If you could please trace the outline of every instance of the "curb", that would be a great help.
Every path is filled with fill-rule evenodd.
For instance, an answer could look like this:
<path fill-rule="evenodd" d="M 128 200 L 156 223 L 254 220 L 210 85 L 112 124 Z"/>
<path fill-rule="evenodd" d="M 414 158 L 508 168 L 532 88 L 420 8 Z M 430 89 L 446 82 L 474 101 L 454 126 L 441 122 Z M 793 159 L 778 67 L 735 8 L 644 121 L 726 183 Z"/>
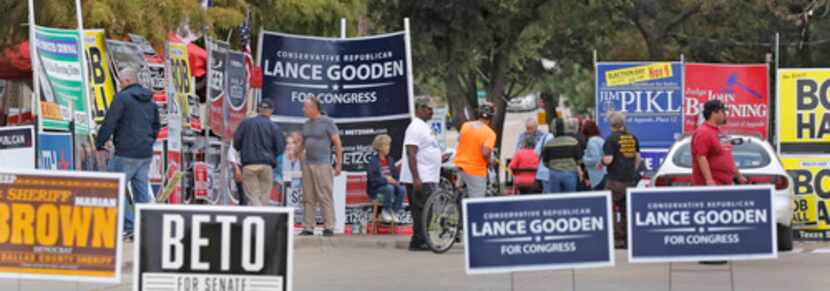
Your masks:
<path fill-rule="evenodd" d="M 409 245 L 409 236 L 348 236 L 336 235 L 332 237 L 313 236 L 295 237 L 294 242 L 294 249 L 297 250 L 318 248 L 319 249 L 343 249 L 354 248 L 377 249 L 407 249 Z"/>
<path fill-rule="evenodd" d="M 336 235 L 332 237 L 312 236 L 295 237 L 294 242 L 294 250 L 315 249 L 348 249 L 352 248 L 363 249 L 393 249 L 408 250 L 410 238 L 409 236 L 400 236 L 380 235 L 376 236 L 356 235 L 348 236 Z M 464 248 L 464 243 L 457 243 L 451 248 L 454 250 Z"/>

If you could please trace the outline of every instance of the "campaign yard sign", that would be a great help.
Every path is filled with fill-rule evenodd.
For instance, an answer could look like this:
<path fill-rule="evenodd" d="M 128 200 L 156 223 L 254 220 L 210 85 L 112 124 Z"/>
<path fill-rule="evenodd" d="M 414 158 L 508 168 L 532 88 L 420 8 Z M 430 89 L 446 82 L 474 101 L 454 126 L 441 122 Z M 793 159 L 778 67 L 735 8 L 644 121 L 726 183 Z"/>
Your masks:
<path fill-rule="evenodd" d="M 781 155 L 781 161 L 784 168 L 792 179 L 793 185 L 795 207 L 792 219 L 792 226 L 796 231 L 796 237 L 803 240 L 830 240 L 830 192 L 830 186 L 825 182 L 830 176 L 830 156 L 824 155 Z"/>
<path fill-rule="evenodd" d="M 628 229 L 629 261 L 633 263 L 652 262 L 676 262 L 710 260 L 741 260 L 777 258 L 776 228 L 772 204 L 772 186 L 767 185 L 761 186 L 682 187 L 637 189 L 628 189 Z"/>
<path fill-rule="evenodd" d="M 828 98 L 828 86 L 830 86 L 830 69 L 824 68 L 800 68 L 796 69 L 777 69 L 777 84 L 778 90 L 776 122 L 778 127 L 777 134 L 778 149 L 780 153 L 797 154 L 804 154 L 815 153 L 826 154 L 830 153 L 830 98 Z"/>
<path fill-rule="evenodd" d="M 660 167 L 666 158 L 669 150 L 663 149 L 641 149 L 640 153 L 645 167 L 645 171 L 656 172 Z"/>
<path fill-rule="evenodd" d="M 630 63 L 596 63 L 596 120 L 603 136 L 610 134 L 610 128 L 606 116 L 609 112 L 617 111 L 624 113 L 626 117 L 625 125 L 627 130 L 638 137 L 641 147 L 650 148 L 668 148 L 682 135 L 683 125 L 683 66 L 678 62 L 634 62 Z"/>
<path fill-rule="evenodd" d="M 263 70 L 262 100 L 272 100 L 274 107 L 274 119 L 285 128 L 295 128 L 304 122 L 303 103 L 307 98 L 317 98 L 322 104 L 323 111 L 337 123 L 343 145 L 343 171 L 363 172 L 373 151 L 370 145 L 373 138 L 380 134 L 389 134 L 392 138 L 391 155 L 396 160 L 401 159 L 403 146 L 403 134 L 411 119 L 409 86 L 411 81 L 406 32 L 398 32 L 375 36 L 345 39 L 302 36 L 263 31 L 260 35 L 259 63 Z"/>
<path fill-rule="evenodd" d="M 694 131 L 704 121 L 702 113 L 704 104 L 710 100 L 719 100 L 726 104 L 728 123 L 719 127 L 722 132 L 736 134 L 747 134 L 767 139 L 769 126 L 769 72 L 767 64 L 711 64 L 697 63 L 695 64 L 685 64 L 684 81 L 685 92 L 684 105 L 684 132 L 688 134 Z"/>
<path fill-rule="evenodd" d="M 463 204 L 464 222 L 466 241 L 465 254 L 466 272 L 472 274 L 598 267 L 614 266 L 613 241 L 610 191 L 573 194 L 521 196 L 513 197 L 464 199 Z"/>
<path fill-rule="evenodd" d="M 36 47 L 33 56 L 33 67 L 37 72 L 40 88 L 35 90 L 40 102 L 40 126 L 44 129 L 66 131 L 70 130 L 70 123 L 74 121 L 74 131 L 82 135 L 87 134 L 93 126 L 87 100 L 87 87 L 83 62 L 83 49 L 81 45 L 81 34 L 76 30 L 70 30 L 36 26 L 34 35 Z"/>
<path fill-rule="evenodd" d="M 12 126 L 0 127 L 0 159 L 6 167 L 21 169 L 34 169 L 36 165 L 35 160 L 35 133 L 34 126 L 28 125 L 26 126 Z"/>
<path fill-rule="evenodd" d="M 150 204 L 139 204 L 137 210 L 136 228 L 138 232 L 136 237 L 133 291 L 203 291 L 214 290 L 279 291 L 292 289 L 293 209 L 281 207 L 251 207 Z"/>
<path fill-rule="evenodd" d="M 69 133 L 53 132 L 43 132 L 38 133 L 37 154 L 37 169 L 62 170 L 70 170 L 75 168 L 75 162 L 72 141 L 72 135 Z"/>
<path fill-rule="evenodd" d="M 121 237 L 124 196 L 124 174 L 72 171 L 0 169 L 0 231 L 0 271 L 0 278 L 76 281 L 108 283 L 120 283 L 122 243 Z"/>

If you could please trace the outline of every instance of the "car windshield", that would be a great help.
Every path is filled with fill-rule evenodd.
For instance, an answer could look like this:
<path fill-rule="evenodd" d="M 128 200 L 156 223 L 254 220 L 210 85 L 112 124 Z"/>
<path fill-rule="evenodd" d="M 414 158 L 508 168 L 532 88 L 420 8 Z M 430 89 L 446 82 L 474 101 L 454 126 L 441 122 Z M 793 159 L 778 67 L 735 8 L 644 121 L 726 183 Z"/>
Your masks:
<path fill-rule="evenodd" d="M 752 169 L 765 167 L 771 163 L 771 159 L 765 149 L 760 145 L 751 141 L 747 140 L 745 142 L 737 144 L 733 143 L 733 155 L 736 165 L 739 169 Z M 680 167 L 687 168 L 692 168 L 692 159 L 690 149 L 690 143 L 686 143 L 679 148 L 675 153 L 673 160 L 674 164 Z"/>

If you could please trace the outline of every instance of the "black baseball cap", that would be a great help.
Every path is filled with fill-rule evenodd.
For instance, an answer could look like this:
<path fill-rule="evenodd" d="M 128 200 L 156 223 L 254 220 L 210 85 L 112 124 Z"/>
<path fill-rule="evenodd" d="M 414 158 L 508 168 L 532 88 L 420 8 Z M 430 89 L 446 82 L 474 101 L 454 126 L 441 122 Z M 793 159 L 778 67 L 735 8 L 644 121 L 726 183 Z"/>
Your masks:
<path fill-rule="evenodd" d="M 263 109 L 273 109 L 273 107 L 272 103 L 268 100 L 264 100 L 259 103 L 258 108 Z"/>

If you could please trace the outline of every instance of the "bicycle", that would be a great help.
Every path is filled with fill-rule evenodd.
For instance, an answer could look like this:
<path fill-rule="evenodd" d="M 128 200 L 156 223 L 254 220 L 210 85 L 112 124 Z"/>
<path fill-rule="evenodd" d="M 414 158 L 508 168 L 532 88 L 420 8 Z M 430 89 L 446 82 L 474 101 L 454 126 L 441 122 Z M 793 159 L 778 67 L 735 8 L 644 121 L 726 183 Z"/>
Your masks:
<path fill-rule="evenodd" d="M 422 221 L 423 232 L 425 236 L 426 243 L 434 253 L 439 254 L 448 251 L 455 243 L 460 241 L 460 234 L 463 228 L 462 213 L 462 200 L 468 196 L 464 185 L 459 184 L 460 179 L 456 172 L 459 171 L 452 166 L 444 165 L 441 170 L 441 178 L 438 189 L 432 193 L 425 203 Z M 488 170 L 488 182 L 485 197 L 498 196 L 498 179 L 491 173 L 495 172 L 492 168 Z"/>
<path fill-rule="evenodd" d="M 455 169 L 450 169 L 442 168 L 442 176 L 438 188 L 430 196 L 424 204 L 423 216 L 421 218 L 427 244 L 434 253 L 443 253 L 451 249 L 455 243 L 462 226 L 461 219 L 461 202 L 465 195 L 460 187 L 457 183 L 458 178 L 455 174 Z"/>

